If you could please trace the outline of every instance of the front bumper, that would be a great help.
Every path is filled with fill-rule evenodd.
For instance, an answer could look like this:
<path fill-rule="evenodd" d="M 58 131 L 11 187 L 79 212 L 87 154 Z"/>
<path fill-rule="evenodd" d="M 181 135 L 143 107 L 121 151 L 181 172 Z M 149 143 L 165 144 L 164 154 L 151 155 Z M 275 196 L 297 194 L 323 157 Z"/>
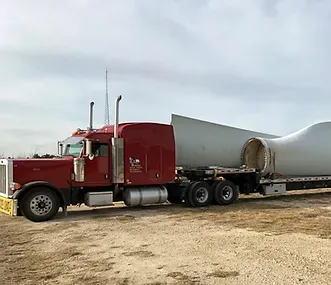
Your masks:
<path fill-rule="evenodd" d="M 17 199 L 7 198 L 0 196 L 0 212 L 5 214 L 13 216 L 17 216 Z"/>

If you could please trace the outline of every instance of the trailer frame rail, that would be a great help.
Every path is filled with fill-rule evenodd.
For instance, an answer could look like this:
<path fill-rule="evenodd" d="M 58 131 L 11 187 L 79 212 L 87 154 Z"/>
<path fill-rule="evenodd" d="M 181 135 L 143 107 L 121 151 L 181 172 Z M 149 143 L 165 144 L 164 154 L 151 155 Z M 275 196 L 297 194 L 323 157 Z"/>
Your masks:
<path fill-rule="evenodd" d="M 313 176 L 311 177 L 296 177 L 286 178 L 270 179 L 266 179 L 262 178 L 260 181 L 260 184 L 273 184 L 282 183 L 301 182 L 308 182 L 327 181 L 331 181 L 331 176 Z"/>
<path fill-rule="evenodd" d="M 215 176 L 215 177 L 223 175 L 240 174 L 255 174 L 259 173 L 258 169 L 254 168 L 228 168 L 216 166 L 204 166 L 202 167 L 178 167 L 177 166 L 176 171 L 178 175 L 180 173 L 193 175 L 199 177 L 210 177 Z"/>

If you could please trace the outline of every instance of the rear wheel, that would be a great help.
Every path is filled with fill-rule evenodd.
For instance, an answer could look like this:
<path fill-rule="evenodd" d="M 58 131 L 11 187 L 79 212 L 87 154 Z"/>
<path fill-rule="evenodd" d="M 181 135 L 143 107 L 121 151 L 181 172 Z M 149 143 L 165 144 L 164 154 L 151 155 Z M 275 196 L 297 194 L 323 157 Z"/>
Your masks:
<path fill-rule="evenodd" d="M 22 214 L 28 219 L 34 222 L 40 222 L 50 220 L 54 218 L 58 212 L 60 206 L 60 202 L 56 194 L 51 189 L 45 188 L 39 188 L 35 189 L 32 189 L 22 197 L 22 199 L 20 202 L 20 206 Z"/>
<path fill-rule="evenodd" d="M 212 201 L 213 197 L 210 185 L 208 183 L 201 181 L 197 181 L 199 182 L 193 182 L 189 187 L 186 192 L 186 199 L 189 205 L 193 207 L 203 207 L 208 205 Z"/>
<path fill-rule="evenodd" d="M 190 189 L 193 185 L 197 183 L 197 182 L 193 181 L 195 182 L 191 182 L 186 186 L 184 195 L 186 205 L 190 206 L 191 207 L 195 207 L 193 202 L 192 197 L 190 190 Z"/>
<path fill-rule="evenodd" d="M 226 205 L 231 204 L 237 200 L 239 196 L 239 192 L 235 184 L 229 181 L 224 180 L 219 182 L 215 185 L 214 186 L 214 198 L 216 203 L 220 205 Z"/>

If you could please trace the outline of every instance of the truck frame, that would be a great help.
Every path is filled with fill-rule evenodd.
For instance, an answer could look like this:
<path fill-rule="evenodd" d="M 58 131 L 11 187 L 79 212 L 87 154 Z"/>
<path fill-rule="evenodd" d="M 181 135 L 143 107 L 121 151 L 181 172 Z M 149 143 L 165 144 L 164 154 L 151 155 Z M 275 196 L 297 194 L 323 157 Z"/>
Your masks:
<path fill-rule="evenodd" d="M 62 173 L 70 177 L 69 186 L 65 189 L 52 183 L 46 179 L 32 179 L 22 184 L 16 182 L 19 177 L 15 177 L 13 169 L 21 162 L 13 159 L 0 159 L 0 212 L 14 216 L 21 215 L 34 222 L 40 222 L 53 219 L 62 207 L 64 215 L 67 215 L 67 206 L 84 204 L 90 207 L 111 206 L 118 201 L 124 201 L 125 205 L 132 207 L 138 207 L 146 205 L 164 204 L 168 201 L 173 204 L 184 204 L 190 207 L 205 207 L 212 204 L 223 205 L 229 205 L 238 200 L 240 194 L 260 193 L 262 195 L 276 195 L 285 194 L 289 191 L 306 189 L 327 188 L 331 187 L 331 176 L 297 177 L 285 177 L 276 173 L 270 173 L 268 177 L 262 177 L 258 169 L 246 168 L 227 168 L 219 166 L 203 166 L 199 167 L 175 166 L 175 152 L 170 150 L 166 159 L 171 167 L 161 179 L 157 170 L 146 182 L 130 182 L 126 176 L 126 168 L 130 167 L 130 171 L 139 173 L 139 159 L 130 156 L 130 164 L 125 164 L 125 138 L 119 136 L 119 101 L 123 97 L 119 96 L 116 100 L 115 109 L 115 121 L 114 126 L 107 126 L 101 130 L 93 130 L 92 121 L 94 102 L 90 103 L 90 127 L 86 130 L 78 130 L 79 135 L 87 136 L 82 138 L 83 147 L 79 155 L 70 160 L 70 165 L 72 164 L 72 172 L 66 173 L 69 165 L 69 160 L 60 158 L 43 160 L 37 159 L 30 159 L 34 172 L 45 160 L 48 167 L 55 163 L 65 167 Z M 93 150 L 95 145 L 90 138 L 93 136 L 107 136 L 106 129 L 113 129 L 110 146 L 110 152 L 111 166 L 108 173 L 103 176 L 99 172 L 98 176 L 110 183 L 107 184 L 86 184 L 85 163 L 97 159 Z M 158 126 L 162 132 L 171 130 L 169 126 L 150 123 L 139 127 L 146 128 Z M 63 156 L 63 146 L 59 143 L 59 154 Z M 52 177 L 48 172 L 42 177 Z M 133 122 L 131 129 L 136 131 Z M 174 164 L 174 173 L 170 173 Z M 128 122 L 125 126 L 131 126 Z M 175 147 L 170 143 L 170 147 Z"/>

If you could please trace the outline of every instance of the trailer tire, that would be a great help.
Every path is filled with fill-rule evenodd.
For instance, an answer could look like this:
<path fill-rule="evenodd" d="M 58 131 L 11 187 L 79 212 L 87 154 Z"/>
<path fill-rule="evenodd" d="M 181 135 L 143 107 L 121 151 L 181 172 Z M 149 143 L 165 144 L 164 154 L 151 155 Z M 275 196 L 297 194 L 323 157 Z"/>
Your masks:
<path fill-rule="evenodd" d="M 230 181 L 224 180 L 225 181 L 221 181 L 215 185 L 214 190 L 214 196 L 215 202 L 219 205 L 227 205 L 231 204 L 237 200 L 239 196 L 239 192 L 235 184 Z"/>
<path fill-rule="evenodd" d="M 40 222 L 47 221 L 53 219 L 57 215 L 60 205 L 60 201 L 56 193 L 52 190 L 46 187 L 37 187 L 39 188 L 32 189 L 23 196 L 20 202 L 20 206 L 23 216 L 30 220 L 34 222 Z"/>
<path fill-rule="evenodd" d="M 190 207 L 195 207 L 194 202 L 193 204 L 192 196 L 190 191 L 191 187 L 197 183 L 198 182 L 192 181 L 194 182 L 191 182 L 186 186 L 184 196 L 186 205 Z"/>
<path fill-rule="evenodd" d="M 188 199 L 191 203 L 193 207 L 204 207 L 210 204 L 213 198 L 213 197 L 210 185 L 208 183 L 201 181 L 192 184 L 189 188 L 187 192 Z"/>
<path fill-rule="evenodd" d="M 215 180 L 211 185 L 211 189 L 214 196 L 212 202 L 214 205 L 218 205 L 220 204 L 216 201 L 215 196 L 216 192 L 215 189 L 218 184 L 223 182 L 225 180 Z"/>

